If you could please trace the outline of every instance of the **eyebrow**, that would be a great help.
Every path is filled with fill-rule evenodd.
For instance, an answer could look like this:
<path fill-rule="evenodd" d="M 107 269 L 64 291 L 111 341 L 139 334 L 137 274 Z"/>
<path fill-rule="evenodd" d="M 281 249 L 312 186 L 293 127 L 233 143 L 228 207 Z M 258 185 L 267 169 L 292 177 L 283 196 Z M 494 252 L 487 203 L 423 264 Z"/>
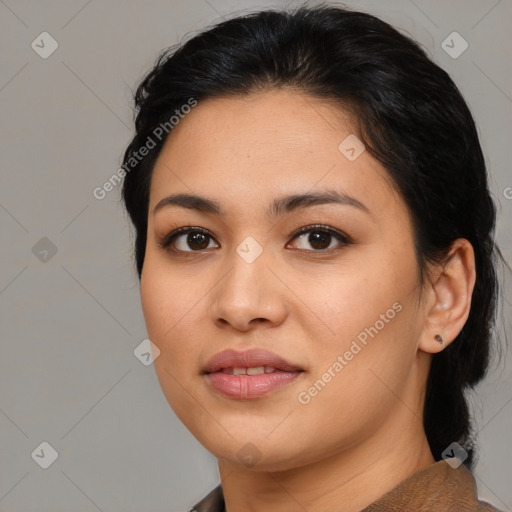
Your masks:
<path fill-rule="evenodd" d="M 286 213 L 322 204 L 337 204 L 349 206 L 356 208 L 366 213 L 371 214 L 368 208 L 359 200 L 351 196 L 332 189 L 328 189 L 316 192 L 290 195 L 275 199 L 266 211 L 266 215 L 272 218 L 277 218 L 282 216 Z M 154 214 L 165 207 L 176 206 L 201 212 L 208 213 L 223 217 L 226 213 L 219 202 L 208 198 L 193 194 L 180 193 L 167 196 L 158 202 L 153 211 Z"/>

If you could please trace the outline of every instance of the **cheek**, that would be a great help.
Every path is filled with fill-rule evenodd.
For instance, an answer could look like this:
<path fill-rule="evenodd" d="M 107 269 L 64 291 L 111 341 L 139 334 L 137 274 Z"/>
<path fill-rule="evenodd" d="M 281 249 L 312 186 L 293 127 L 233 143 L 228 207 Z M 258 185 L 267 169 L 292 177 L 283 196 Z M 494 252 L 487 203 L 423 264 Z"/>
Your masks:
<path fill-rule="evenodd" d="M 372 334 L 377 338 L 396 337 L 398 332 L 406 326 L 403 321 L 405 306 L 416 300 L 416 269 L 413 255 L 374 250 L 357 252 L 343 260 L 343 265 L 336 266 L 330 265 L 324 269 L 316 270 L 313 277 L 306 269 L 295 274 L 295 279 L 300 276 L 297 286 L 301 291 L 301 297 L 305 297 L 308 308 L 301 306 L 305 314 L 302 318 L 308 318 L 308 324 L 303 325 L 312 339 L 319 338 L 314 350 L 318 354 L 325 354 L 347 350 L 353 340 L 358 338 L 363 342 L 372 339 Z"/>
<path fill-rule="evenodd" d="M 176 288 L 177 281 L 166 277 L 165 272 L 153 271 L 153 266 L 145 264 L 140 287 L 141 301 L 148 337 L 160 349 L 160 355 L 155 359 L 153 364 L 163 393 L 170 407 L 181 417 L 190 406 L 190 396 L 182 390 L 190 388 L 188 381 L 193 375 L 191 371 L 195 364 L 194 355 L 194 343 L 197 343 L 197 337 L 190 332 L 183 336 L 183 329 L 190 329 L 189 320 L 186 313 L 190 308 L 188 301 Z"/>
<path fill-rule="evenodd" d="M 154 336 L 156 341 L 162 342 L 166 332 L 172 333 L 172 327 L 177 322 L 178 306 L 175 288 L 170 288 L 165 284 L 165 280 L 157 277 L 156 273 L 145 272 L 141 278 L 141 284 L 140 291 L 142 308 L 148 334 Z"/>
<path fill-rule="evenodd" d="M 196 376 L 200 371 L 198 360 L 198 356 L 207 341 L 205 337 L 208 316 L 206 296 L 208 289 L 202 281 L 191 277 L 186 277 L 168 269 L 161 268 L 157 265 L 148 264 L 144 269 L 141 279 L 140 291 L 141 301 L 148 337 L 160 350 L 160 355 L 155 361 L 155 368 L 160 374 L 166 371 L 179 378 L 179 382 L 185 382 Z"/>
<path fill-rule="evenodd" d="M 418 297 L 417 272 L 414 256 L 375 252 L 368 258 L 348 267 L 350 272 L 329 273 L 324 276 L 316 274 L 316 282 L 307 286 L 308 307 L 319 312 L 322 322 L 314 321 L 304 328 L 314 345 L 310 378 L 301 389 L 303 393 L 299 402 L 317 418 L 322 418 L 322 410 L 336 410 L 340 422 L 334 421 L 333 429 L 350 423 L 345 414 L 350 410 L 362 425 L 370 416 L 383 414 L 397 400 L 389 389 L 396 389 L 406 380 L 416 354 L 416 345 L 420 324 L 416 302 Z M 321 331 L 322 336 L 314 336 Z"/>
<path fill-rule="evenodd" d="M 144 317 L 149 336 L 153 335 L 156 341 L 165 344 L 172 339 L 173 335 L 182 320 L 193 307 L 193 279 L 187 279 L 186 284 L 181 276 L 171 269 L 173 267 L 163 265 L 153 256 L 149 255 L 144 265 L 141 277 L 140 290 L 141 301 Z"/>
<path fill-rule="evenodd" d="M 179 368 L 180 359 L 185 352 L 176 350 L 178 343 L 176 343 L 176 332 L 181 323 L 180 318 L 184 317 L 184 301 L 177 300 L 180 295 L 176 289 L 176 282 L 172 286 L 171 281 L 166 278 L 164 273 L 153 270 L 152 264 L 145 265 L 140 286 L 141 303 L 148 337 L 160 349 L 160 355 L 155 361 L 155 367 L 159 376 L 164 368 L 174 374 L 175 368 Z"/>

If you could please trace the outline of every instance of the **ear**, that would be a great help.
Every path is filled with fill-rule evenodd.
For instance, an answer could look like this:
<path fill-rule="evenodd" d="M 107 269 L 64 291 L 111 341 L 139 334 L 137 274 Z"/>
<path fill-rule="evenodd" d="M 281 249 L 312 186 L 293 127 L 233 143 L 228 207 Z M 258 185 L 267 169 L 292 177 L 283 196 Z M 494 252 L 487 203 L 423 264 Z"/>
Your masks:
<path fill-rule="evenodd" d="M 418 348 L 428 353 L 437 353 L 447 346 L 455 339 L 462 329 L 469 315 L 472 295 L 476 278 L 474 250 L 469 241 L 465 239 L 457 239 L 452 244 L 446 259 L 443 264 L 432 270 L 429 283 L 425 291 L 425 315 L 425 322 Z M 440 335 L 445 343 L 443 344 L 436 340 L 436 335 Z"/>

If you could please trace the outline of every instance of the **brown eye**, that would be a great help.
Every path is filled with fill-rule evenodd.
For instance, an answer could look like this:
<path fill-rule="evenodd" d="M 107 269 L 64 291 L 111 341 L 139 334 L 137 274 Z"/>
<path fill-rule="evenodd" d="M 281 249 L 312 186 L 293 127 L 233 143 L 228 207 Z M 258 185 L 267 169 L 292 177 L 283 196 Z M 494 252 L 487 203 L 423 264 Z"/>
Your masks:
<path fill-rule="evenodd" d="M 329 227 L 318 225 L 320 226 L 307 226 L 302 228 L 294 234 L 293 238 L 299 239 L 301 245 L 298 249 L 303 250 L 307 250 L 311 252 L 320 252 L 350 244 L 351 240 L 349 237 Z M 334 246 L 330 245 L 335 242 Z M 313 250 L 309 249 L 310 246 Z"/>
<path fill-rule="evenodd" d="M 177 229 L 165 237 L 163 241 L 158 244 L 163 248 L 171 250 L 175 252 L 199 252 L 211 248 L 210 242 L 214 240 L 206 231 L 201 228 L 193 228 L 188 227 Z"/>
<path fill-rule="evenodd" d="M 306 226 L 297 231 L 292 237 L 292 239 L 298 239 L 300 243 L 299 250 L 305 250 L 309 252 L 327 252 L 332 249 L 336 249 L 351 244 L 352 240 L 345 234 L 327 226 L 319 225 L 313 226 Z M 191 253 L 204 251 L 218 246 L 211 235 L 205 229 L 190 227 L 180 228 L 172 232 L 163 239 L 158 245 L 167 250 L 177 253 Z"/>
<path fill-rule="evenodd" d="M 324 232 L 317 231 L 315 232 L 311 232 L 308 237 L 308 241 L 312 246 L 313 248 L 318 249 L 327 249 L 329 246 L 332 238 L 333 238 L 331 234 Z"/>
<path fill-rule="evenodd" d="M 195 250 L 203 250 L 207 248 L 209 244 L 208 235 L 201 233 L 193 232 L 195 233 L 190 233 L 186 235 L 186 239 L 185 244 L 189 247 Z"/>

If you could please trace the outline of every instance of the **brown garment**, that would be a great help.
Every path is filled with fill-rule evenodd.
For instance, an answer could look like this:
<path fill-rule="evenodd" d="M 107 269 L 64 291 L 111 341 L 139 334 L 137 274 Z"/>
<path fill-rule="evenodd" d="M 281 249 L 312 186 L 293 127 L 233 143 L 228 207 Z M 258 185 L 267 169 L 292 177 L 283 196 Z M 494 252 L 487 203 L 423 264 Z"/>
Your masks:
<path fill-rule="evenodd" d="M 441 460 L 422 470 L 415 473 L 401 482 L 395 487 L 371 504 L 364 508 L 361 512 L 502 512 L 486 502 L 478 500 L 476 484 L 473 474 L 462 464 L 454 470 L 445 460 Z M 193 507 L 189 512 L 225 512 L 225 505 L 221 485 L 219 485 L 202 500 Z"/>

